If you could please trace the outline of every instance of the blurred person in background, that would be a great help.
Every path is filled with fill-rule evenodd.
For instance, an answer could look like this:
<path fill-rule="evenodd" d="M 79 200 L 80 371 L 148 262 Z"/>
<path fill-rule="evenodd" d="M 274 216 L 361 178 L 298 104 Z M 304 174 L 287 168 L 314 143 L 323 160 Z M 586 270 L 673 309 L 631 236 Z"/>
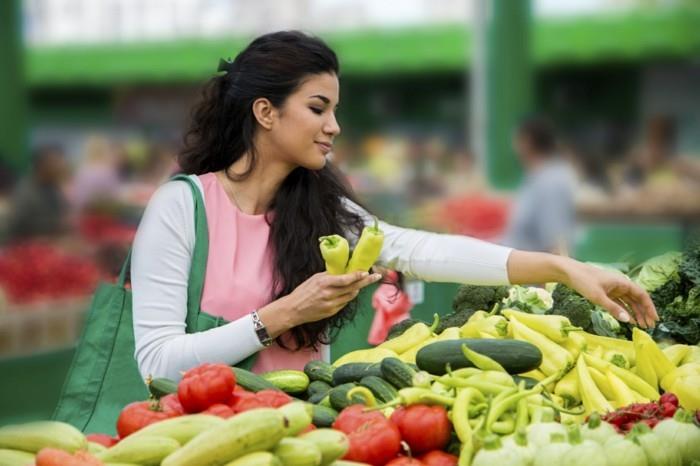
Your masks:
<path fill-rule="evenodd" d="M 237 364 L 255 353 L 254 372 L 302 368 L 310 359 L 330 359 L 328 343 L 335 332 L 354 319 L 359 291 L 382 277 L 367 270 L 337 275 L 328 274 L 319 249 L 319 236 L 343 234 L 354 247 L 364 227 L 377 223 L 370 212 L 361 206 L 327 158 L 341 129 L 335 116 L 339 99 L 339 66 L 337 56 L 321 39 L 296 31 L 283 31 L 257 37 L 231 61 L 221 60 L 219 74 L 210 79 L 194 112 L 178 162 L 189 180 L 164 183 L 150 200 L 135 236 L 131 259 L 135 355 L 141 374 L 179 379 L 183 371 L 207 361 Z M 420 280 L 491 285 L 556 282 L 567 284 L 623 321 L 635 320 L 643 327 L 653 326 L 658 317 L 649 296 L 636 284 L 615 274 L 565 257 L 518 250 L 459 235 L 448 235 L 399 227 L 379 221 L 385 238 L 376 264 Z M 208 253 L 202 294 L 197 305 L 228 323 L 199 332 L 186 334 L 188 283 L 196 237 L 194 194 L 202 197 L 208 230 Z"/>
<path fill-rule="evenodd" d="M 90 205 L 105 201 L 111 201 L 118 194 L 120 183 L 115 150 L 112 142 L 101 136 L 91 136 L 85 143 L 84 153 L 71 186 L 71 195 L 73 204 L 76 210 L 81 211 Z"/>
<path fill-rule="evenodd" d="M 518 191 L 503 241 L 504 244 L 515 248 L 566 255 L 571 251 L 575 226 L 575 196 L 576 176 L 572 165 L 564 158 L 559 150 L 556 134 L 551 121 L 538 115 L 523 120 L 515 132 L 513 143 L 514 148 L 525 171 L 525 177 Z"/>
<path fill-rule="evenodd" d="M 32 159 L 32 166 L 30 172 L 16 184 L 11 199 L 11 204 L 8 225 L 8 240 L 12 242 L 37 238 L 56 240 L 71 232 L 71 223 L 69 206 L 65 193 L 65 185 L 69 178 L 69 167 L 62 147 L 58 145 L 46 145 L 37 148 L 34 152 Z"/>

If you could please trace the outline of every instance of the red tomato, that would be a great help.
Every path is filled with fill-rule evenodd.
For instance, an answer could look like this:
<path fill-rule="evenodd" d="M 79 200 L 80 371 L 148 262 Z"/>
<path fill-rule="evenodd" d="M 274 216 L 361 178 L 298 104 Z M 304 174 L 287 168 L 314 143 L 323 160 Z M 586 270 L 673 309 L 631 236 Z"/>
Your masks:
<path fill-rule="evenodd" d="M 458 463 L 458 457 L 454 455 L 439 450 L 435 450 L 425 454 L 419 458 L 426 466 L 456 466 Z"/>
<path fill-rule="evenodd" d="M 386 463 L 386 466 L 425 466 L 424 463 L 417 459 L 412 457 L 401 456 Z"/>
<path fill-rule="evenodd" d="M 148 401 L 134 402 L 127 405 L 121 412 L 117 421 L 117 431 L 121 439 L 126 437 L 132 433 L 137 431 L 146 426 L 159 421 L 170 418 L 175 416 L 161 409 L 158 401 Z"/>
<path fill-rule="evenodd" d="M 226 404 L 230 402 L 234 387 L 236 382 L 234 374 L 230 367 L 224 364 L 215 364 L 205 363 L 186 372 L 178 385 L 178 397 L 185 411 L 189 413 L 194 413 L 203 411 L 213 404 L 220 403 Z"/>
<path fill-rule="evenodd" d="M 378 411 L 364 412 L 365 406 L 361 405 L 352 405 L 341 412 L 333 424 L 333 428 L 344 432 L 348 437 L 350 445 L 349 450 L 343 458 L 348 460 L 367 463 L 377 466 L 382 466 L 397 455 L 401 447 L 401 438 L 398 428 Z"/>
<path fill-rule="evenodd" d="M 119 439 L 106 434 L 98 433 L 93 433 L 86 436 L 87 440 L 92 442 L 97 443 L 109 448 L 109 447 L 118 443 Z"/>
<path fill-rule="evenodd" d="M 233 406 L 236 413 L 263 407 L 269 407 L 276 408 L 284 405 L 292 401 L 291 397 L 285 393 L 277 390 L 267 389 L 256 393 L 244 392 L 241 393 L 235 392 L 233 397 L 237 398 Z"/>
<path fill-rule="evenodd" d="M 235 414 L 234 410 L 229 406 L 221 403 L 217 403 L 212 405 L 202 413 L 218 416 L 225 419 L 234 416 Z"/>
<path fill-rule="evenodd" d="M 51 448 L 44 448 L 39 452 L 35 458 L 35 466 L 104 466 L 104 463 L 90 454 L 84 451 L 79 451 L 72 455 L 62 450 Z"/>
<path fill-rule="evenodd" d="M 441 450 L 449 443 L 452 428 L 445 408 L 441 406 L 430 406 L 417 404 L 398 409 L 392 414 L 391 419 L 397 426 L 403 439 L 409 446 L 412 453 L 418 454 L 434 450 Z"/>
<path fill-rule="evenodd" d="M 348 434 L 356 430 L 369 421 L 375 420 L 382 421 L 386 420 L 385 416 L 380 411 L 365 411 L 366 407 L 360 404 L 355 404 L 343 409 L 334 422 L 332 427 L 345 433 Z"/>
<path fill-rule="evenodd" d="M 184 408 L 182 406 L 176 393 L 172 393 L 164 396 L 159 400 L 160 405 L 162 410 L 167 413 L 174 417 L 179 416 L 185 414 Z"/>

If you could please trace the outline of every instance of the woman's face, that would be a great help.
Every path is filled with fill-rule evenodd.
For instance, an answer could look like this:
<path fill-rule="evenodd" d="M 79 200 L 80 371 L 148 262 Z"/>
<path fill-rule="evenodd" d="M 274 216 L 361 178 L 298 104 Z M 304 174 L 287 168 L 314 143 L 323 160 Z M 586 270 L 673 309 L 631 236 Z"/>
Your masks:
<path fill-rule="evenodd" d="M 326 162 L 326 155 L 331 151 L 334 138 L 341 132 L 335 114 L 339 100 L 339 83 L 336 75 L 328 73 L 309 75 L 297 90 L 287 98 L 282 107 L 277 110 L 277 116 L 270 135 L 270 142 L 274 153 L 290 164 L 313 170 L 318 170 L 324 167 Z"/>

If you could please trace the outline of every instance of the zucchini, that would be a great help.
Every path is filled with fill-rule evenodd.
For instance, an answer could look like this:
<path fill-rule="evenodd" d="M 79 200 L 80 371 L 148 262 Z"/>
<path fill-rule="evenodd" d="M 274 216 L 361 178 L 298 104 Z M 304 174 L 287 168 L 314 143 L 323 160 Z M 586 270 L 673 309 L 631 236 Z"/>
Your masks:
<path fill-rule="evenodd" d="M 148 389 L 150 394 L 157 399 L 173 393 L 177 393 L 177 382 L 167 378 L 156 378 L 149 381 L 148 384 Z"/>
<path fill-rule="evenodd" d="M 382 376 L 380 363 L 374 363 L 355 362 L 342 365 L 336 368 L 333 374 L 333 385 L 336 386 L 351 382 L 359 382 L 364 377 L 369 375 Z"/>
<path fill-rule="evenodd" d="M 284 415 L 286 420 L 285 425 L 285 436 L 294 436 L 309 426 L 312 422 L 312 418 L 313 408 L 311 404 L 301 401 L 296 401 L 294 402 L 288 403 L 278 408 L 278 410 Z"/>
<path fill-rule="evenodd" d="M 310 383 L 307 390 L 309 396 L 320 394 L 325 394 L 333 387 L 326 382 L 318 380 L 315 380 Z"/>
<path fill-rule="evenodd" d="M 273 384 L 277 388 L 289 394 L 300 394 L 305 392 L 310 382 L 308 376 L 302 371 L 287 369 L 289 370 L 278 370 L 272 371 L 262 374 L 262 378 Z"/>
<path fill-rule="evenodd" d="M 200 413 L 174 417 L 150 424 L 143 428 L 131 434 L 129 438 L 135 437 L 148 436 L 169 437 L 184 445 L 201 432 L 221 425 L 225 422 L 222 418 L 212 415 Z"/>
<path fill-rule="evenodd" d="M 272 453 L 286 466 L 320 466 L 322 459 L 322 453 L 318 446 L 312 441 L 299 438 L 287 437 L 280 440 L 278 444 L 273 448 Z"/>
<path fill-rule="evenodd" d="M 446 373 L 446 365 L 449 364 L 453 370 L 465 367 L 475 367 L 464 355 L 461 349 L 462 344 L 466 344 L 471 350 L 489 357 L 499 363 L 509 374 L 518 374 L 535 369 L 542 363 L 542 353 L 538 348 L 530 343 L 519 340 L 491 339 L 459 339 L 434 342 L 422 348 L 416 356 L 416 362 L 419 368 L 435 375 L 442 375 Z"/>
<path fill-rule="evenodd" d="M 380 377 L 374 376 L 366 376 L 360 381 L 360 385 L 369 389 L 375 396 L 380 403 L 387 403 L 397 398 L 398 396 L 398 391 L 388 382 Z"/>
<path fill-rule="evenodd" d="M 0 428 L 0 448 L 36 453 L 42 449 L 47 447 L 60 449 L 70 453 L 87 448 L 87 440 L 84 434 L 73 426 L 69 424 L 57 421 L 35 421 L 17 425 L 8 425 Z"/>
<path fill-rule="evenodd" d="M 154 436 L 142 436 L 134 437 L 130 436 L 123 439 L 116 444 L 102 452 L 94 455 L 100 460 L 106 463 L 129 463 L 140 464 L 146 466 L 158 466 L 168 456 L 180 448 L 180 443 L 170 437 Z"/>
<path fill-rule="evenodd" d="M 321 381 L 331 385 L 333 381 L 333 373 L 335 369 L 330 363 L 320 360 L 314 360 L 308 362 L 304 367 L 303 371 L 308 376 L 311 381 Z"/>
<path fill-rule="evenodd" d="M 248 454 L 238 459 L 226 464 L 225 466 L 283 466 L 280 460 L 272 453 L 266 451 L 264 452 L 256 452 Z"/>
<path fill-rule="evenodd" d="M 260 408 L 240 413 L 235 416 L 225 420 L 224 424 L 205 431 L 198 435 L 183 446 L 165 458 L 160 465 L 164 466 L 221 465 L 252 452 L 267 450 L 275 446 L 285 434 L 286 417 L 278 410 L 271 408 Z"/>
<path fill-rule="evenodd" d="M 397 358 L 385 358 L 381 363 L 380 369 L 381 367 L 382 378 L 390 383 L 395 387 L 399 389 L 404 388 L 411 387 L 413 383 L 413 378 L 417 372 L 414 369 L 404 362 Z"/>
<path fill-rule="evenodd" d="M 331 427 L 338 415 L 338 412 L 331 408 L 320 405 L 313 405 L 313 412 L 312 423 L 317 427 Z"/>
<path fill-rule="evenodd" d="M 6 466 L 18 465 L 16 466 L 34 464 L 35 456 L 34 454 L 22 451 L 15 450 L 9 449 L 4 449 L 0 448 L 0 465 Z"/>
<path fill-rule="evenodd" d="M 334 387 L 328 394 L 330 403 L 332 408 L 338 411 L 340 411 L 348 406 L 352 404 L 364 403 L 364 398 L 359 395 L 353 395 L 352 400 L 348 400 L 347 393 L 358 384 L 350 382 L 352 383 L 347 383 Z"/>
<path fill-rule="evenodd" d="M 326 466 L 345 455 L 349 448 L 349 438 L 342 432 L 337 430 L 325 428 L 320 428 L 301 435 L 299 438 L 313 442 L 318 447 L 322 454 L 321 466 Z"/>
<path fill-rule="evenodd" d="M 266 389 L 280 390 L 275 385 L 254 373 L 244 369 L 236 367 L 232 367 L 232 369 L 236 378 L 236 383 L 240 386 L 249 391 L 256 392 Z"/>

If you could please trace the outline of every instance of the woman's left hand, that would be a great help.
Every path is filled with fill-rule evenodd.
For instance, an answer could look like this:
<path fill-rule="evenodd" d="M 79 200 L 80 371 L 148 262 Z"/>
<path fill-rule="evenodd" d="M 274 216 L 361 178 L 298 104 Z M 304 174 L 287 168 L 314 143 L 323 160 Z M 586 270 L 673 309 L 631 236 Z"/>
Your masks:
<path fill-rule="evenodd" d="M 599 305 L 620 321 L 625 322 L 635 321 L 639 326 L 646 328 L 654 327 L 658 317 L 655 307 L 649 295 L 640 287 L 624 275 L 605 270 L 583 263 L 571 261 L 566 271 L 568 276 L 567 285 L 574 289 L 593 303 Z"/>

